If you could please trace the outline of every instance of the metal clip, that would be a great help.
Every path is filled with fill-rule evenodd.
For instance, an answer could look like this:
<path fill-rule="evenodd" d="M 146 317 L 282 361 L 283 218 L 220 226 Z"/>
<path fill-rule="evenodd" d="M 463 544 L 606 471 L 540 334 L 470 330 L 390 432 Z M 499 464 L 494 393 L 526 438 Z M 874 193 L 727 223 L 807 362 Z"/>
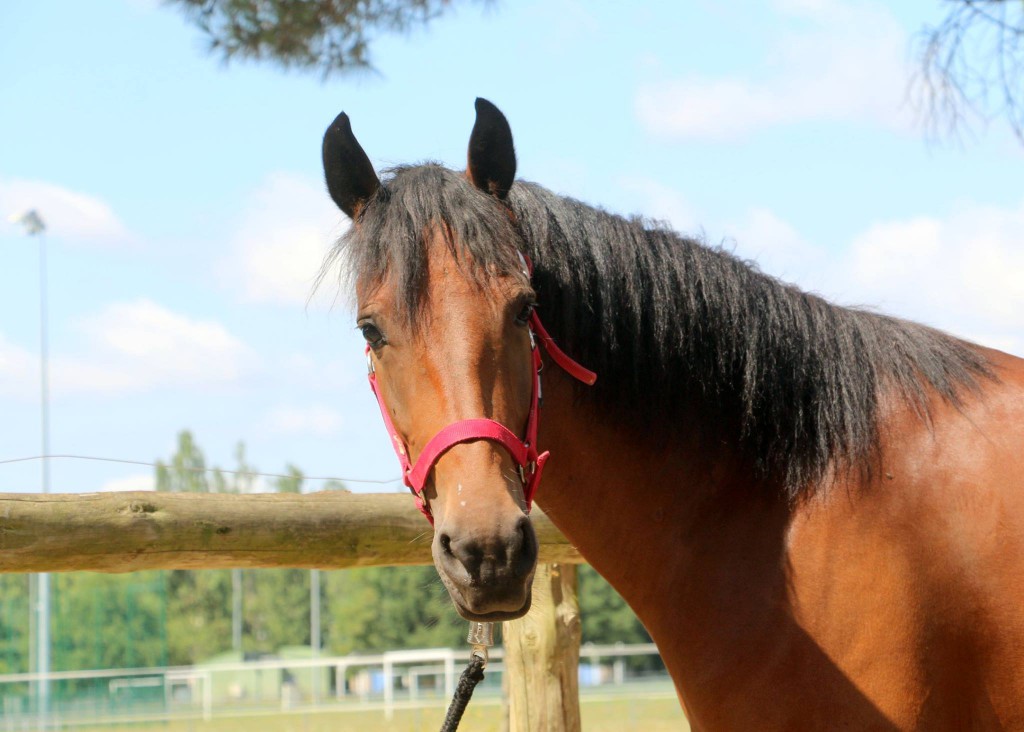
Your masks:
<path fill-rule="evenodd" d="M 375 368 L 372 359 L 372 353 L 368 350 L 366 354 L 368 375 L 373 375 L 375 372 Z"/>
<path fill-rule="evenodd" d="M 531 461 L 525 465 L 520 465 L 518 468 L 519 475 L 524 486 L 528 484 L 530 477 L 531 479 L 536 470 L 536 461 Z"/>
<path fill-rule="evenodd" d="M 472 645 L 471 655 L 480 657 L 486 667 L 488 660 L 488 648 L 494 645 L 493 627 L 493 623 L 470 621 L 467 642 Z"/>

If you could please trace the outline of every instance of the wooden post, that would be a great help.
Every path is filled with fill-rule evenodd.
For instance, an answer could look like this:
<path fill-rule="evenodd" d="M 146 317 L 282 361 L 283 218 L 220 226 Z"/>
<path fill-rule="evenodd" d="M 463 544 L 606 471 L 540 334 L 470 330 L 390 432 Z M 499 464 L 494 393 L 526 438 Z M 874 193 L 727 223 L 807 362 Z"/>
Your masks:
<path fill-rule="evenodd" d="M 533 583 L 533 603 L 531 611 L 522 619 L 503 623 L 504 662 L 509 704 L 509 732 L 579 732 L 581 728 L 578 687 L 578 667 L 581 633 L 577 590 L 576 566 L 569 564 L 539 564 Z"/>

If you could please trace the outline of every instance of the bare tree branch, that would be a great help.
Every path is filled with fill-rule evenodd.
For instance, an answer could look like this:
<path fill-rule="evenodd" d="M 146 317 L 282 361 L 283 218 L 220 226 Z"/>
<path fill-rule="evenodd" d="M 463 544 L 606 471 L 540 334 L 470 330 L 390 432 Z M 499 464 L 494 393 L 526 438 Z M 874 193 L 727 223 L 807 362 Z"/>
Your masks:
<path fill-rule="evenodd" d="M 969 127 L 972 118 L 987 124 L 997 117 L 1004 117 L 1019 140 L 1024 144 L 1024 0 L 947 0 L 950 10 L 938 26 L 924 28 L 918 37 L 922 65 L 912 85 L 931 133 L 936 136 L 953 135 Z"/>

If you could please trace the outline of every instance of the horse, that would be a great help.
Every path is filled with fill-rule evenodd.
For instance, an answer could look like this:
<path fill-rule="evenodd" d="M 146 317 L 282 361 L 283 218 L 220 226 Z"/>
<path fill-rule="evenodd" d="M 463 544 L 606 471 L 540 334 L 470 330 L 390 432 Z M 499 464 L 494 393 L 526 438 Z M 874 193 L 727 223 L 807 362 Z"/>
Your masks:
<path fill-rule="evenodd" d="M 438 573 L 463 617 L 484 622 L 516 618 L 527 611 L 538 546 L 527 513 L 548 451 L 552 455 L 536 497 L 546 514 L 631 606 L 656 642 L 693 730 L 928 729 L 1024 729 L 1024 361 L 909 321 L 836 305 L 769 276 L 730 253 L 642 219 L 621 217 L 515 178 L 516 159 L 509 121 L 492 103 L 478 98 L 465 172 L 432 163 L 395 167 L 379 178 L 343 113 L 327 128 L 322 149 L 328 193 L 352 222 L 325 262 L 325 272 L 339 266 L 355 294 L 357 326 L 365 337 L 371 380 L 408 481 L 434 528 L 432 551 Z"/>

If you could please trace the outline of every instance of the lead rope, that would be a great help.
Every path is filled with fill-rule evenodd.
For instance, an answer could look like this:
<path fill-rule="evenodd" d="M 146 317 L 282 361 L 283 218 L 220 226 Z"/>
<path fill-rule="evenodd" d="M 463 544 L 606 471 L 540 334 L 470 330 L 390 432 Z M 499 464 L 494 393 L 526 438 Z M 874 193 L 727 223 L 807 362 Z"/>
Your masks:
<path fill-rule="evenodd" d="M 440 732 L 456 732 L 459 724 L 476 686 L 484 677 L 484 670 L 488 661 L 488 647 L 493 646 L 493 624 L 471 621 L 467 641 L 472 645 L 472 649 L 469 663 L 461 675 L 456 690 L 442 726 Z"/>

